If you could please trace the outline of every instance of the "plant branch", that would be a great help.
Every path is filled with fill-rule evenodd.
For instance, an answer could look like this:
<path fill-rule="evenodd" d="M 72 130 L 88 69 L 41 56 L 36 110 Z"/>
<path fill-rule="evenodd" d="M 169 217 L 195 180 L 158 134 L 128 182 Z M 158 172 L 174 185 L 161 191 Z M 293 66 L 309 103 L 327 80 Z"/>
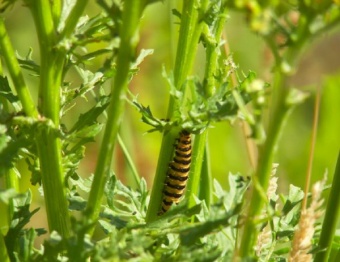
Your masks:
<path fill-rule="evenodd" d="M 79 19 L 83 12 L 88 2 L 88 0 L 77 0 L 77 1 L 69 15 L 66 21 L 65 26 L 61 34 L 61 39 L 65 38 L 70 36 L 74 30 L 79 20 Z"/>
<path fill-rule="evenodd" d="M 267 138 L 263 146 L 260 147 L 259 152 L 259 156 L 257 169 L 253 179 L 254 187 L 251 193 L 250 201 L 242 236 L 241 237 L 241 244 L 238 255 L 243 258 L 251 256 L 253 253 L 253 248 L 257 234 L 257 226 L 256 222 L 265 201 L 262 196 L 267 189 L 271 172 L 274 154 L 275 154 L 278 141 L 280 134 L 291 107 L 286 104 L 287 96 L 288 98 L 289 89 L 284 86 L 282 79 L 281 72 L 276 72 L 276 80 L 273 88 L 276 88 L 281 91 L 279 97 L 280 99 L 276 105 L 273 116 L 274 121 L 270 121 Z"/>
<path fill-rule="evenodd" d="M 144 1 L 139 1 L 135 0 L 125 2 L 123 13 L 123 20 L 121 34 L 121 39 L 117 62 L 117 71 L 111 89 L 111 100 L 108 109 L 108 117 L 101 148 L 99 154 L 93 181 L 85 213 L 90 223 L 98 218 L 106 180 L 110 175 L 112 155 L 118 132 L 122 116 L 123 108 L 125 101 L 127 86 L 129 79 L 129 70 L 135 56 L 135 51 L 138 41 L 136 37 L 141 15 L 144 5 Z"/>
<path fill-rule="evenodd" d="M 174 72 L 174 84 L 178 90 L 183 90 L 184 84 L 192 67 L 196 53 L 198 40 L 201 33 L 203 24 L 199 19 L 199 13 L 197 7 L 197 1 L 193 0 L 183 1 L 180 32 L 178 41 Z M 163 135 L 159 157 L 151 195 L 151 200 L 148 208 L 146 220 L 148 223 L 157 219 L 157 214 L 160 210 L 162 198 L 162 193 L 169 163 L 173 154 L 173 149 L 173 145 L 178 134 L 179 130 L 171 130 L 171 131 Z M 175 110 L 179 105 L 175 105 L 175 101 L 171 96 L 170 99 L 166 118 L 171 119 Z M 206 0 L 201 3 L 200 8 L 204 11 L 207 4 Z"/>
<path fill-rule="evenodd" d="M 25 81 L 20 67 L 11 43 L 4 24 L 3 18 L 0 18 L 0 46 L 1 54 L 4 59 L 18 96 L 21 102 L 24 111 L 26 115 L 37 118 L 38 114 L 37 110 Z"/>
<path fill-rule="evenodd" d="M 323 222 L 322 226 L 321 233 L 318 245 L 318 248 L 320 252 L 316 253 L 314 261 L 317 262 L 324 262 L 329 261 L 329 257 L 331 250 L 332 241 L 335 235 L 336 228 L 340 218 L 340 152 L 339 150 L 338 157 L 335 172 L 333 177 L 333 181 L 327 205 L 326 212 Z"/>
<path fill-rule="evenodd" d="M 55 29 L 51 10 L 50 1 L 38 0 L 28 4 L 32 12 L 35 23 L 39 41 L 40 49 L 41 67 L 39 93 L 40 111 L 43 117 L 52 122 L 52 124 L 42 123 L 42 128 L 36 137 L 44 193 L 46 204 L 47 217 L 50 231 L 56 230 L 62 237 L 68 237 L 71 233 L 71 228 L 65 189 L 63 182 L 63 177 L 61 149 L 61 142 L 56 129 L 58 129 L 60 121 L 59 117 L 60 107 L 60 90 L 62 83 L 62 72 L 64 63 L 65 55 L 56 49 L 56 40 Z"/>

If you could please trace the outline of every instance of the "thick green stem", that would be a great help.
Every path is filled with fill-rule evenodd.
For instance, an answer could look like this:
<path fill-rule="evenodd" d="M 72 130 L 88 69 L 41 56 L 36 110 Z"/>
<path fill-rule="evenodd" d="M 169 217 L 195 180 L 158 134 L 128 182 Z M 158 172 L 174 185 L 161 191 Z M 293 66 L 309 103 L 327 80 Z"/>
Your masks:
<path fill-rule="evenodd" d="M 316 255 L 314 261 L 317 262 L 329 261 L 329 257 L 331 250 L 331 246 L 340 217 L 340 151 L 339 151 L 336 168 L 333 179 L 331 190 L 328 201 L 325 217 L 323 223 L 318 247 L 320 251 Z"/>
<path fill-rule="evenodd" d="M 192 152 L 192 162 L 190 170 L 190 174 L 188 183 L 186 193 L 185 192 L 186 199 L 189 199 L 188 203 L 188 207 L 192 207 L 196 204 L 195 199 L 199 194 L 199 188 L 201 177 L 202 162 L 203 162 L 206 143 L 207 132 L 203 132 L 203 133 L 195 136 L 195 141 Z M 207 186 L 201 184 L 201 187 Z"/>
<path fill-rule="evenodd" d="M 56 49 L 57 39 L 54 26 L 50 3 L 48 1 L 38 0 L 29 4 L 34 18 L 40 45 L 41 69 L 40 75 L 39 98 L 39 106 L 41 115 L 45 118 L 52 121 L 53 124 L 43 124 L 43 127 L 37 135 L 37 145 L 41 171 L 43 188 L 46 204 L 47 217 L 50 231 L 55 230 L 64 237 L 70 236 L 71 229 L 65 188 L 63 182 L 62 158 L 61 153 L 61 142 L 57 131 L 60 121 L 59 117 L 60 111 L 60 90 L 62 83 L 62 72 L 64 63 L 65 55 Z"/>
<path fill-rule="evenodd" d="M 61 0 L 53 0 L 51 3 L 51 9 L 54 22 L 55 29 L 56 28 L 58 27 L 60 17 L 61 17 L 63 5 L 63 1 Z"/>
<path fill-rule="evenodd" d="M 198 40 L 202 30 L 202 24 L 198 18 L 198 12 L 196 0 L 189 0 L 183 2 L 182 14 L 181 19 L 181 24 L 178 42 L 174 72 L 174 83 L 177 89 L 181 90 L 192 67 L 196 53 Z M 157 214 L 160 210 L 162 198 L 162 192 L 169 163 L 173 154 L 172 150 L 169 150 L 169 148 L 173 149 L 173 145 L 178 135 L 178 130 L 171 130 L 171 131 L 163 135 L 160 153 L 159 156 L 156 173 L 151 194 L 151 200 L 147 212 L 146 221 L 150 222 L 158 218 Z M 171 96 L 170 99 L 166 118 L 171 119 L 175 110 L 179 105 L 175 105 L 175 101 Z M 200 6 L 202 10 L 206 7 L 207 1 L 203 0 Z"/>
<path fill-rule="evenodd" d="M 254 187 L 251 194 L 249 207 L 241 239 L 239 254 L 240 258 L 252 257 L 255 251 L 253 250 L 258 232 L 257 221 L 266 200 L 263 196 L 266 192 L 268 187 L 272 166 L 273 160 L 277 147 L 278 141 L 286 119 L 293 106 L 286 104 L 290 89 L 286 86 L 285 81 L 287 77 L 287 73 L 284 68 L 283 61 L 292 69 L 295 65 L 300 53 L 310 36 L 309 25 L 313 17 L 301 17 L 298 30 L 299 32 L 299 38 L 281 57 L 276 56 L 275 74 L 273 88 L 273 97 L 272 102 L 273 108 L 269 123 L 266 141 L 259 149 L 259 156 L 257 168 L 253 181 Z M 275 54 L 275 51 L 278 47 L 274 45 L 271 46 Z"/>
<path fill-rule="evenodd" d="M 220 46 L 222 30 L 224 26 L 226 18 L 227 8 L 221 5 L 221 13 L 211 28 L 205 25 L 205 33 L 206 56 L 205 73 L 203 86 L 207 100 L 217 90 L 216 83 L 217 69 L 219 64 Z M 201 176 L 202 172 L 202 163 L 204 158 L 204 154 L 207 154 L 206 146 L 207 132 L 206 129 L 203 133 L 196 136 L 192 154 L 193 161 L 190 173 L 190 177 L 186 194 L 189 199 L 188 205 L 191 207 L 195 205 L 195 201 L 194 196 L 197 196 L 203 190 L 205 198 L 206 204 L 210 203 L 211 197 L 211 181 L 207 181 L 209 175 L 205 173 L 205 180 L 203 180 Z M 205 163 L 207 169 L 208 163 Z M 208 190 L 205 189 L 208 185 Z M 207 160 L 206 156 L 205 160 Z"/>
<path fill-rule="evenodd" d="M 2 18 L 0 18 L 0 46 L 1 54 L 4 59 L 18 96 L 21 102 L 24 111 L 27 116 L 35 117 L 39 116 L 30 93 L 27 87 L 14 51 L 5 27 L 4 22 Z"/>
<path fill-rule="evenodd" d="M 125 102 L 127 85 L 129 80 L 129 72 L 130 66 L 135 57 L 135 51 L 138 40 L 136 37 L 137 35 L 137 31 L 145 1 L 139 1 L 135 0 L 125 2 L 123 14 L 123 20 L 121 34 L 121 41 L 117 61 L 117 70 L 114 81 L 112 86 L 111 99 L 108 111 L 108 117 L 103 139 L 98 158 L 97 164 L 91 189 L 87 207 L 85 213 L 90 222 L 97 219 L 100 211 L 102 196 L 103 196 L 105 183 L 111 171 L 111 163 L 113 151 L 122 116 L 123 108 Z"/>
<path fill-rule="evenodd" d="M 276 72 L 276 80 L 273 87 L 280 90 L 279 100 L 275 107 L 273 119 L 276 121 L 270 121 L 267 138 L 264 144 L 259 151 L 259 157 L 257 170 L 254 177 L 254 187 L 250 197 L 249 210 L 248 210 L 241 240 L 241 244 L 239 252 L 239 256 L 243 258 L 251 256 L 253 253 L 253 249 L 256 239 L 258 230 L 257 229 L 257 223 L 258 217 L 265 202 L 262 194 L 266 192 L 268 185 L 272 167 L 273 159 L 276 149 L 279 136 L 290 108 L 286 103 L 289 90 L 283 85 L 281 77 L 281 72 Z"/>

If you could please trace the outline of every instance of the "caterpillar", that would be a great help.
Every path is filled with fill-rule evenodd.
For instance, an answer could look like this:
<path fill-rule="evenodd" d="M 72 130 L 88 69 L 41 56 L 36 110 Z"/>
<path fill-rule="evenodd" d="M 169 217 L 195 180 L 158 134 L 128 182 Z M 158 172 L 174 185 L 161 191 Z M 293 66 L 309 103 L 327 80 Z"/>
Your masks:
<path fill-rule="evenodd" d="M 167 175 L 164 186 L 163 193 L 163 198 L 162 203 L 161 210 L 157 215 L 161 215 L 168 211 L 173 203 L 179 203 L 181 198 L 183 194 L 187 183 L 191 162 L 191 136 L 189 132 L 185 130 L 182 130 L 179 135 L 175 149 L 175 153 L 173 159 L 169 164 Z"/>

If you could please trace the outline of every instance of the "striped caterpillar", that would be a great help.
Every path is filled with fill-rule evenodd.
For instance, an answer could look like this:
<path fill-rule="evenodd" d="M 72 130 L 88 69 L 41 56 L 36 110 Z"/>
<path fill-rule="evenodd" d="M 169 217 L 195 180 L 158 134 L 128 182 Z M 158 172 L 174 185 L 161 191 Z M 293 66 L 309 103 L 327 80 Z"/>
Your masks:
<path fill-rule="evenodd" d="M 172 161 L 170 162 L 164 187 L 163 192 L 163 197 L 161 210 L 157 215 L 161 215 L 168 211 L 173 203 L 178 204 L 184 192 L 187 182 L 190 168 L 191 160 L 191 136 L 189 132 L 185 130 L 182 130 L 179 135 L 175 149 L 175 154 Z"/>

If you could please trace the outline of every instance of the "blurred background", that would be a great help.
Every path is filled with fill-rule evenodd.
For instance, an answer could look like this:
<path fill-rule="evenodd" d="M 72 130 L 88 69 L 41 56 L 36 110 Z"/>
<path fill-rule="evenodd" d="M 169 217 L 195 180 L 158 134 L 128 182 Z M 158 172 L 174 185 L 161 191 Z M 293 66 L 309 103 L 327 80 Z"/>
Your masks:
<path fill-rule="evenodd" d="M 335 167 L 335 163 L 340 145 L 340 26 L 313 42 L 304 50 L 295 74 L 289 80 L 290 85 L 309 93 L 309 97 L 305 103 L 296 107 L 290 116 L 283 132 L 275 160 L 279 165 L 277 173 L 279 180 L 279 191 L 286 193 L 290 183 L 303 188 L 306 172 L 310 143 L 316 88 L 321 87 L 322 96 L 312 182 L 322 179 L 327 169 L 330 182 Z M 179 28 L 178 19 L 171 14 L 171 9 L 176 7 L 170 0 L 163 3 L 157 3 L 148 7 L 144 15 L 141 25 L 139 49 L 154 49 L 154 54 L 144 60 L 138 73 L 130 84 L 130 89 L 144 106 L 149 106 L 156 117 L 165 118 L 169 99 L 167 82 L 162 76 L 162 67 L 168 72 L 172 70 L 175 58 L 177 34 Z M 216 123 L 209 131 L 209 147 L 212 175 L 226 188 L 229 173 L 238 173 L 250 176 L 252 171 L 247 154 L 245 139 L 240 124 L 236 122 L 232 125 L 228 123 Z M 239 72 L 255 71 L 259 77 L 270 83 L 272 79 L 271 70 L 272 59 L 269 51 L 260 37 L 249 31 L 242 14 L 230 12 L 225 31 L 235 63 L 239 66 Z M 161 140 L 161 133 L 146 133 L 151 128 L 141 122 L 139 113 L 130 104 L 126 105 L 120 133 L 137 167 L 139 174 L 147 180 L 148 186 L 151 189 L 158 158 Z M 17 3 L 14 8 L 6 14 L 6 25 L 15 48 L 20 56 L 25 56 L 31 47 L 33 50 L 32 58 L 39 62 L 39 50 L 35 29 L 29 10 Z M 35 227 L 42 227 L 45 221 L 43 208 L 44 204 L 37 187 L 29 185 L 30 175 L 26 170 L 25 164 L 22 163 L 21 191 L 26 191 L 29 187 L 33 192 L 35 202 L 32 208 L 38 206 L 42 208 L 31 223 Z M 94 172 L 101 136 L 93 143 L 88 144 L 84 160 L 81 163 L 78 174 L 84 178 L 88 177 Z M 130 171 L 119 146 L 117 146 L 113 158 L 113 169 L 118 177 L 127 185 L 135 187 Z M 62 121 L 70 128 L 74 120 L 93 105 L 93 100 L 90 96 L 87 101 L 83 99 L 77 100 L 77 104 Z M 200 45 L 193 74 L 202 76 L 204 67 L 204 50 Z M 26 79 L 35 100 L 37 97 L 38 78 L 25 72 Z M 72 69 L 66 76 L 74 88 L 81 83 L 78 72 Z M 86 12 L 91 17 L 100 11 L 94 0 L 89 2 Z M 89 63 L 88 68 L 98 68 L 104 60 L 103 56 Z M 89 46 L 89 50 L 98 48 L 102 43 Z M 103 117 L 99 121 L 106 121 Z"/>

